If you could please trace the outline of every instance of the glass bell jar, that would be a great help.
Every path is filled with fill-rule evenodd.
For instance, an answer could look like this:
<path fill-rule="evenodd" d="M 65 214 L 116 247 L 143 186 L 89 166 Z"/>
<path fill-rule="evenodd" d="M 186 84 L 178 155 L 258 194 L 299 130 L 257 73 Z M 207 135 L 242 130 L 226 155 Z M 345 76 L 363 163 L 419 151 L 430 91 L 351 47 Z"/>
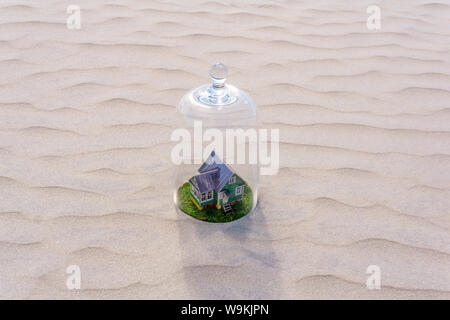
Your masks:
<path fill-rule="evenodd" d="M 199 220 L 210 222 L 229 222 L 240 218 L 252 212 L 256 207 L 258 196 L 259 165 L 258 160 L 258 135 L 256 125 L 256 107 L 249 95 L 226 82 L 228 73 L 226 66 L 221 63 L 215 63 L 210 70 L 211 83 L 205 84 L 186 93 L 180 101 L 177 107 L 179 128 L 172 133 L 171 139 L 175 144 L 172 150 L 171 157 L 176 166 L 175 175 L 174 200 L 177 210 Z"/>

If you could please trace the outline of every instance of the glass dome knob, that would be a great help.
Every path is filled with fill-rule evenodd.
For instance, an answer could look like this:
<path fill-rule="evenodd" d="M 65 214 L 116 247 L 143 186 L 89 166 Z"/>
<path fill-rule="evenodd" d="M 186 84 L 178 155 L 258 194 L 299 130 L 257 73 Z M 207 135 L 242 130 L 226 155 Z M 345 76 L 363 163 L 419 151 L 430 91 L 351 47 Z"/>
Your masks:
<path fill-rule="evenodd" d="M 223 106 L 232 104 L 238 100 L 238 97 L 231 92 L 229 88 L 225 83 L 226 79 L 228 75 L 228 70 L 226 66 L 222 63 L 218 62 L 211 67 L 209 73 L 212 83 L 208 86 L 206 90 L 201 87 L 195 94 L 198 100 L 204 104 L 211 106 Z"/>
<path fill-rule="evenodd" d="M 210 70 L 209 74 L 212 81 L 213 86 L 216 87 L 223 87 L 225 82 L 228 75 L 228 70 L 226 66 L 222 63 L 221 62 L 214 64 L 210 69 Z"/>

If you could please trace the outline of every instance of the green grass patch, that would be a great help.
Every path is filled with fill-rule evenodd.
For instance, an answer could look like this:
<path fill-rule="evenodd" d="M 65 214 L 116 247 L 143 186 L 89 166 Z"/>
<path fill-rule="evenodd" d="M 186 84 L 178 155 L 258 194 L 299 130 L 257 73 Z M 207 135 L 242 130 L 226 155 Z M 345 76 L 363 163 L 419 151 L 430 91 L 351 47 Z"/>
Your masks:
<path fill-rule="evenodd" d="M 244 216 L 249 213 L 252 207 L 252 192 L 249 186 L 245 184 L 244 190 L 243 199 L 232 206 L 233 211 L 226 213 L 221 209 L 214 208 L 203 208 L 201 211 L 197 208 L 190 198 L 190 184 L 185 182 L 178 190 L 178 206 L 180 210 L 193 217 L 200 220 L 209 222 L 218 223 L 228 222 L 236 220 Z"/>

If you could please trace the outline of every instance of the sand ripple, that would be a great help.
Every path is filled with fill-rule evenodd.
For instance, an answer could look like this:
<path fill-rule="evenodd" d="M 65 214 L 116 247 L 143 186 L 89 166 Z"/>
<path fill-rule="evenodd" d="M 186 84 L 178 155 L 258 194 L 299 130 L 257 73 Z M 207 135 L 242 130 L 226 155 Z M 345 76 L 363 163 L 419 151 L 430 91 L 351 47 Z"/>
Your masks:
<path fill-rule="evenodd" d="M 406 0 L 382 3 L 382 31 L 369 31 L 366 27 L 366 9 L 371 0 L 349 4 L 333 1 L 233 1 L 228 5 L 216 0 L 172 1 L 77 1 L 82 9 L 82 30 L 72 30 L 65 27 L 67 1 L 41 2 L 2 0 L 0 12 L 0 298 L 391 298 L 450 298 L 450 5 L 444 1 Z M 175 105 L 185 91 L 205 81 L 209 66 L 220 59 L 230 67 L 232 83 L 249 91 L 258 105 L 262 125 L 281 129 L 281 168 L 278 176 L 262 178 L 259 208 L 254 215 L 228 225 L 202 224 L 175 213 L 171 206 L 170 132 L 175 128 Z M 78 264 L 82 271 L 82 291 L 70 291 L 65 287 L 67 265 Z M 382 270 L 382 290 L 370 291 L 365 287 L 367 265 L 378 264 Z"/>

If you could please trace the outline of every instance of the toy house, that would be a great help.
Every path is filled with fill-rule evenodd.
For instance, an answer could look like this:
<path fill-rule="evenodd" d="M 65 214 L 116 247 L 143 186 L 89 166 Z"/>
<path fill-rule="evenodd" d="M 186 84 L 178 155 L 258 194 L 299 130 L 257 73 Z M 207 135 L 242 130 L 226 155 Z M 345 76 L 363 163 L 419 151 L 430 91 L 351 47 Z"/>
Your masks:
<path fill-rule="evenodd" d="M 199 210 L 203 209 L 206 206 L 216 206 L 218 210 L 222 208 L 225 213 L 232 210 L 231 206 L 242 199 L 246 182 L 231 170 L 233 169 L 228 166 L 212 151 L 208 158 L 198 170 L 199 174 L 193 177 L 189 180 L 190 188 L 190 198 Z"/>

